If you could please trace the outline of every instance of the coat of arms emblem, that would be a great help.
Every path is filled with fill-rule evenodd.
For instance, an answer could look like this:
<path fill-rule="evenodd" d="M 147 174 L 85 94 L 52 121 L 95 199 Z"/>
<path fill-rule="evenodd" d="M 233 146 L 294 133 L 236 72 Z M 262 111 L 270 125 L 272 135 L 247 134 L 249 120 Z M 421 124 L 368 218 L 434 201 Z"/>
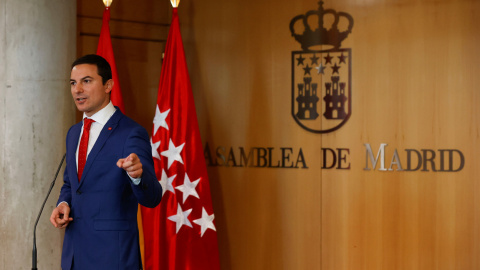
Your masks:
<path fill-rule="evenodd" d="M 311 132 L 318 133 L 328 133 L 336 130 L 346 123 L 352 113 L 351 74 L 352 52 L 351 48 L 341 48 L 341 43 L 350 34 L 353 27 L 353 17 L 347 13 L 323 8 L 323 1 L 320 1 L 318 10 L 311 10 L 306 13 L 294 17 L 290 23 L 290 30 L 293 36 L 301 45 L 301 51 L 292 51 L 292 116 L 301 127 Z"/>

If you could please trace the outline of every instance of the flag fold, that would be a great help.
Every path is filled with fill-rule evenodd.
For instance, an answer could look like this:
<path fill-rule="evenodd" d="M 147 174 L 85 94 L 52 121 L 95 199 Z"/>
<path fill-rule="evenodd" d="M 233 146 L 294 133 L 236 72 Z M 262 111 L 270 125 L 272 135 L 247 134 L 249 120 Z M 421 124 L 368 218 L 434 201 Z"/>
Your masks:
<path fill-rule="evenodd" d="M 145 269 L 206 269 L 213 270 L 220 269 L 216 229 L 208 177 L 195 107 L 180 30 L 177 8 L 174 8 L 165 51 L 161 73 L 151 141 L 156 174 L 163 188 L 163 196 L 161 204 L 153 209 L 142 207 L 143 227 L 145 242 Z"/>
<path fill-rule="evenodd" d="M 109 63 L 111 67 L 112 73 L 112 77 L 114 84 L 111 94 L 110 98 L 112 102 L 115 106 L 119 107 L 122 112 L 125 113 L 124 105 L 123 101 L 115 62 L 113 49 L 111 40 L 109 24 L 110 18 L 110 8 L 106 7 L 103 14 L 102 26 L 100 34 L 99 41 L 96 54 L 106 59 Z"/>

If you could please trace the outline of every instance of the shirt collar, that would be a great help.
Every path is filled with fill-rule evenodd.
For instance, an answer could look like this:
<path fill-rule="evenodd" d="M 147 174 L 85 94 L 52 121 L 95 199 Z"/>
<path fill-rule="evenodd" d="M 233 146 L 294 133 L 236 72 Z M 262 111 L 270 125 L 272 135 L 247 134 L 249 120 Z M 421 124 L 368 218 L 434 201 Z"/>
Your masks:
<path fill-rule="evenodd" d="M 83 118 L 89 118 L 94 120 L 94 121 L 103 125 L 107 124 L 106 123 L 110 118 L 116 110 L 111 101 L 110 101 L 107 106 L 106 106 L 96 113 L 90 117 L 87 117 L 85 113 L 84 112 Z"/>

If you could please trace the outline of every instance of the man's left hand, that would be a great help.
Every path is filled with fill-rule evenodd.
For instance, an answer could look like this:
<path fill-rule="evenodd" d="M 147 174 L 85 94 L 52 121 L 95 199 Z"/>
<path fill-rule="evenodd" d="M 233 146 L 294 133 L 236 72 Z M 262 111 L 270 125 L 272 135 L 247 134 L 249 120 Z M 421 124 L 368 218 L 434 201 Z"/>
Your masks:
<path fill-rule="evenodd" d="M 128 156 L 128 157 L 120 159 L 116 162 L 118 167 L 123 169 L 133 178 L 140 178 L 142 175 L 143 171 L 143 167 L 141 162 L 137 155 L 133 153 Z"/>

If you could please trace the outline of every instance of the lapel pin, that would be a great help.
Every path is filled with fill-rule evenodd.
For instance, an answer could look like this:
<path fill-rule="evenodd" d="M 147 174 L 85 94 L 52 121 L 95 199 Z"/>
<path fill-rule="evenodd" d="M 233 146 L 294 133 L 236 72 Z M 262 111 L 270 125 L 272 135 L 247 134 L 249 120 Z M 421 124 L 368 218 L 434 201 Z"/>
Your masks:
<path fill-rule="evenodd" d="M 112 127 L 108 127 L 108 130 L 112 130 Z"/>

